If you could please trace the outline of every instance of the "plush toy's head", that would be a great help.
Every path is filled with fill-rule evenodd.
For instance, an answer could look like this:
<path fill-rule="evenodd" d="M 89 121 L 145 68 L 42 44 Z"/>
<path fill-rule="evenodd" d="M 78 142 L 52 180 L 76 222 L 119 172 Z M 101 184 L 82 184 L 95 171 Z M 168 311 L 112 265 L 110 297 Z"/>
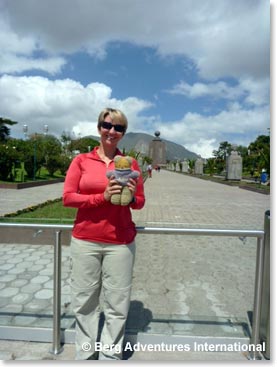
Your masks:
<path fill-rule="evenodd" d="M 129 170 L 131 168 L 132 162 L 132 158 L 128 156 L 124 156 L 116 155 L 114 159 L 115 169 L 118 170 Z"/>

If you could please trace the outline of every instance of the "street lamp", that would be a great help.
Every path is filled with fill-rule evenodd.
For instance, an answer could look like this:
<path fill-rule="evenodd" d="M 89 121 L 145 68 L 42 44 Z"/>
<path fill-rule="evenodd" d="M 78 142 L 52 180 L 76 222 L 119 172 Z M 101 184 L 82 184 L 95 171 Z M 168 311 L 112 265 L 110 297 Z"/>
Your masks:
<path fill-rule="evenodd" d="M 23 131 L 25 138 L 26 140 L 27 138 L 28 126 L 29 125 L 25 124 L 23 126 Z"/>
<path fill-rule="evenodd" d="M 33 175 L 33 179 L 35 182 L 36 178 L 36 174 L 37 158 L 37 152 L 36 139 L 34 139 L 34 158 L 33 162 L 34 162 Z M 23 131 L 25 138 L 26 139 L 27 139 L 28 127 L 27 123 L 26 125 L 25 123 L 23 126 Z M 48 132 L 49 128 L 47 124 L 45 124 L 43 128 L 44 134 L 46 136 Z"/>
<path fill-rule="evenodd" d="M 47 135 L 49 128 L 47 124 L 45 124 L 43 130 L 44 128 L 44 135 Z"/>

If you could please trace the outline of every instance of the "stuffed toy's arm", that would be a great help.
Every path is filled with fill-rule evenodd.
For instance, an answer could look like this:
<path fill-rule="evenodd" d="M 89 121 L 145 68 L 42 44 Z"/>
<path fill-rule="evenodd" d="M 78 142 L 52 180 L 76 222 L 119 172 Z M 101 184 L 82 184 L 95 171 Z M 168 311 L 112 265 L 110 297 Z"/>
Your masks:
<path fill-rule="evenodd" d="M 109 178 L 113 177 L 112 176 L 116 177 L 116 172 L 113 170 L 109 171 L 106 172 L 106 177 Z"/>
<path fill-rule="evenodd" d="M 130 205 L 131 208 L 134 209 L 142 209 L 145 203 L 144 186 L 143 181 L 143 177 L 138 164 L 136 160 L 133 160 L 132 166 L 133 172 L 138 172 L 139 174 L 137 177 L 137 184 L 136 191 L 134 196 L 134 200 Z"/>

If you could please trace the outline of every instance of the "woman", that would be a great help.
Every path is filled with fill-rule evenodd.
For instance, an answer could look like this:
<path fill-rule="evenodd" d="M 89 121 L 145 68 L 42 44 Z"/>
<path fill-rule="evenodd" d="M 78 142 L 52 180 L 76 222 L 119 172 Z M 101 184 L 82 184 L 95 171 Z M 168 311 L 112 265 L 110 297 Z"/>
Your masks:
<path fill-rule="evenodd" d="M 126 206 L 114 205 L 110 202 L 112 194 L 120 194 L 121 186 L 115 181 L 114 177 L 106 178 L 106 171 L 114 169 L 114 156 L 122 154 L 117 147 L 127 129 L 127 120 L 124 114 L 119 110 L 107 108 L 100 113 L 98 120 L 98 129 L 100 136 L 100 146 L 95 148 L 92 152 L 76 156 L 69 167 L 64 184 L 63 202 L 65 206 L 78 208 L 73 230 L 71 244 L 72 270 L 71 282 L 72 292 L 72 304 L 76 319 L 76 359 L 96 359 L 99 351 L 99 359 L 121 359 L 125 328 L 130 302 L 132 274 L 135 254 L 135 243 L 136 229 L 132 219 L 130 208 L 135 209 L 141 209 L 144 205 L 145 201 L 142 175 L 136 180 L 130 179 L 128 186 L 132 195 L 132 202 Z M 102 309 L 106 318 L 99 342 L 97 338 L 99 330 L 99 316 Z M 132 166 L 134 170 L 140 171 L 137 161 L 133 160 Z"/>

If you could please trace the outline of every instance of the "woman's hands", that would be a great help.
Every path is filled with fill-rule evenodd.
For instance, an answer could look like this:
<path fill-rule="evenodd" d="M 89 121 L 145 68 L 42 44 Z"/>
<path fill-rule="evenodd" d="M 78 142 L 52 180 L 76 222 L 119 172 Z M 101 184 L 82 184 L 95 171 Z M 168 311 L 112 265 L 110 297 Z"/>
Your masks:
<path fill-rule="evenodd" d="M 122 190 L 122 186 L 115 180 L 114 176 L 112 176 L 109 181 L 104 192 L 104 197 L 106 201 L 110 201 L 113 194 L 120 194 Z M 127 185 L 132 195 L 132 199 L 134 196 L 136 191 L 137 183 L 135 179 L 130 178 Z"/>
<path fill-rule="evenodd" d="M 136 192 L 137 182 L 137 181 L 131 178 L 130 178 L 128 182 L 128 187 L 131 192 L 132 196 L 132 200 L 134 197 Z"/>
<path fill-rule="evenodd" d="M 119 183 L 115 180 L 114 176 L 112 176 L 109 181 L 104 192 L 104 197 L 106 201 L 110 201 L 112 196 L 112 195 L 116 194 L 120 194 L 122 189 L 122 186 L 118 184 Z"/>

